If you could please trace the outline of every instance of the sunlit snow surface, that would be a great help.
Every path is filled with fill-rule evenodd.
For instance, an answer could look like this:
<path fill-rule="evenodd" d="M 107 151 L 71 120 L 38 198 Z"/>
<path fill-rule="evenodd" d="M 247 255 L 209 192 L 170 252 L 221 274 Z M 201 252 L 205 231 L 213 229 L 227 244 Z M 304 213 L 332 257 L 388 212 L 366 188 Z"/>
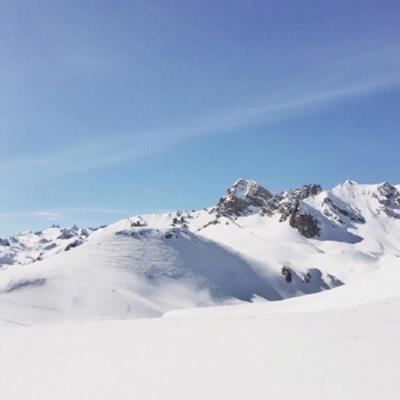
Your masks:
<path fill-rule="evenodd" d="M 29 233 L 20 236 L 14 246 L 1 246 L 2 266 L 0 273 L 0 394 L 6 400 L 135 399 L 153 400 L 224 399 L 336 400 L 399 399 L 400 358 L 400 219 L 385 212 L 379 199 L 380 185 L 362 185 L 346 182 L 331 191 L 325 191 L 305 200 L 301 206 L 322 219 L 323 229 L 319 238 L 307 239 L 276 216 L 250 215 L 233 219 L 220 217 L 217 224 L 210 210 L 144 216 L 125 220 L 87 234 L 77 228 L 62 238 L 59 227 L 37 234 Z M 280 272 L 283 265 L 293 272 L 292 282 L 287 282 Z M 337 214 L 330 200 L 353 218 Z M 311 270 L 311 282 L 303 282 L 304 275 Z M 399 212 L 394 203 L 389 212 Z M 45 245 L 52 245 L 48 251 L 42 251 Z"/>
<path fill-rule="evenodd" d="M 333 290 L 283 301 L 175 311 L 161 318 L 124 321 L 83 322 L 29 327 L 3 327 L 0 331 L 0 386 L 3 397 L 9 399 L 61 399 L 169 399 L 173 400 L 202 399 L 238 399 L 269 398 L 286 400 L 341 399 L 357 400 L 398 399 L 398 380 L 400 376 L 400 272 L 398 266 L 390 263 L 370 276 Z"/>

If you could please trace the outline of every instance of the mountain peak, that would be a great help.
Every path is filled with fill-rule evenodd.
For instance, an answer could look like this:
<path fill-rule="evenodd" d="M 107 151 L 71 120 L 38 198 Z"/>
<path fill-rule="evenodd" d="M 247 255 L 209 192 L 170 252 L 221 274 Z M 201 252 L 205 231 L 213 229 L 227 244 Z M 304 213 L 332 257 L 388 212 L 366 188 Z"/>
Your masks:
<path fill-rule="evenodd" d="M 356 181 L 347 179 L 348 180 L 345 180 L 341 185 L 349 185 L 351 186 L 356 185 L 359 183 L 357 182 Z"/>
<path fill-rule="evenodd" d="M 271 216 L 278 213 L 281 215 L 281 222 L 285 221 L 298 206 L 298 202 L 318 194 L 322 191 L 321 186 L 316 184 L 309 184 L 302 187 L 275 194 L 269 191 L 255 181 L 241 178 L 234 182 L 234 184 L 230 187 L 219 201 L 217 205 L 211 212 L 216 214 L 217 217 L 222 216 L 232 218 L 254 214 L 258 214 Z"/>
<path fill-rule="evenodd" d="M 234 182 L 234 184 L 229 188 L 213 210 L 219 216 L 229 216 L 227 217 L 248 215 L 252 213 L 262 211 L 268 204 L 271 199 L 275 196 L 257 182 L 241 178 Z"/>
<path fill-rule="evenodd" d="M 304 185 L 300 188 L 295 189 L 291 189 L 285 192 L 283 192 L 282 196 L 288 198 L 296 198 L 297 200 L 301 200 L 305 199 L 309 197 L 315 196 L 322 192 L 322 188 L 321 185 L 317 184 L 307 184 L 305 185 Z"/>
<path fill-rule="evenodd" d="M 256 181 L 240 178 L 228 189 L 227 193 L 231 194 L 236 197 L 241 199 L 245 199 L 250 196 L 254 195 L 259 192 L 263 192 L 268 197 L 272 196 L 272 194 L 259 184 Z"/>

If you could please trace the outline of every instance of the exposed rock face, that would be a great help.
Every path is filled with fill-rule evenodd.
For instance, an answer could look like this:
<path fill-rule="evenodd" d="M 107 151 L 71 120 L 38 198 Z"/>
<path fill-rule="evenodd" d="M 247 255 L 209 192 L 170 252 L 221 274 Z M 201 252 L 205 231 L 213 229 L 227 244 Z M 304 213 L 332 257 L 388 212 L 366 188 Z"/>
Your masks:
<path fill-rule="evenodd" d="M 238 179 L 227 191 L 210 213 L 215 215 L 215 224 L 221 216 L 233 219 L 250 215 L 257 214 L 270 217 L 278 215 L 281 223 L 289 220 L 290 226 L 298 230 L 303 236 L 310 238 L 321 236 L 323 226 L 329 225 L 340 229 L 347 230 L 357 224 L 366 224 L 365 218 L 356 206 L 342 200 L 340 196 L 341 189 L 353 196 L 358 196 L 358 183 L 351 181 L 347 181 L 338 186 L 339 190 L 339 196 L 333 191 L 327 191 L 324 197 L 321 196 L 321 203 L 316 207 L 319 211 L 307 207 L 307 200 L 318 195 L 322 192 L 321 186 L 316 184 L 303 185 L 303 187 L 278 193 L 273 193 L 263 187 L 256 182 L 243 179 Z M 392 218 L 400 219 L 400 190 L 389 183 L 384 183 L 373 189 L 372 196 L 378 200 L 379 204 L 377 210 L 378 214 L 383 213 Z"/>
<path fill-rule="evenodd" d="M 253 213 L 264 213 L 271 214 L 271 203 L 274 197 L 273 194 L 255 182 L 242 179 L 238 179 L 228 190 L 224 196 L 219 201 L 216 207 L 210 212 L 215 212 L 218 216 L 235 217 L 249 215 Z"/>
<path fill-rule="evenodd" d="M 302 188 L 294 189 L 278 194 L 274 197 L 279 198 L 279 213 L 281 214 L 280 221 L 283 222 L 287 220 L 295 210 L 297 206 L 299 201 L 305 200 L 305 199 L 318 194 L 322 191 L 322 186 L 314 184 L 304 185 Z"/>
<path fill-rule="evenodd" d="M 379 186 L 378 187 L 378 193 L 374 195 L 382 206 L 378 211 L 383 212 L 390 217 L 400 219 L 400 192 L 392 185 L 386 182 Z"/>
<path fill-rule="evenodd" d="M 65 251 L 68 251 L 81 245 L 82 243 L 83 245 L 83 240 L 77 239 L 79 240 L 76 240 L 72 242 L 65 247 Z"/>
<path fill-rule="evenodd" d="M 71 239 L 75 237 L 78 230 L 78 228 L 74 227 L 70 228 L 64 228 L 61 230 L 61 234 L 56 239 L 67 240 Z"/>
<path fill-rule="evenodd" d="M 8 239 L 1 239 L 0 237 L 0 246 L 2 246 L 9 247 L 10 245 L 10 243 Z"/>
<path fill-rule="evenodd" d="M 289 222 L 290 226 L 298 230 L 301 234 L 307 238 L 312 238 L 319 235 L 321 231 L 320 226 L 319 228 L 318 220 L 311 215 L 310 214 L 302 213 L 300 211 L 299 201 L 297 201 L 295 208 L 290 217 Z"/>
<path fill-rule="evenodd" d="M 288 267 L 284 266 L 281 269 L 281 273 L 283 277 L 288 283 L 292 282 L 292 273 L 290 269 Z"/>
<path fill-rule="evenodd" d="M 296 189 L 292 189 L 286 192 L 283 193 L 284 197 L 286 197 L 290 199 L 303 200 L 309 197 L 314 196 L 318 194 L 322 191 L 322 189 L 321 185 L 315 184 L 308 184 L 310 185 L 305 185 L 301 188 Z"/>
<path fill-rule="evenodd" d="M 299 203 L 307 198 L 319 194 L 322 190 L 321 186 L 313 184 L 304 186 L 300 188 L 274 194 L 255 182 L 241 179 L 233 184 L 219 201 L 216 207 L 209 212 L 215 213 L 217 218 L 222 216 L 235 219 L 233 218 L 250 215 L 256 213 L 267 216 L 280 215 L 280 222 L 284 222 L 291 216 L 291 225 L 307 237 L 313 237 L 319 233 L 319 229 L 317 221 L 312 217 L 306 214 L 299 214 Z"/>
<path fill-rule="evenodd" d="M 146 220 L 145 222 L 142 218 L 142 217 L 138 216 L 140 217 L 138 217 L 133 221 L 131 221 L 131 227 L 143 227 L 147 226 Z"/>
<path fill-rule="evenodd" d="M 386 182 L 379 186 L 378 187 L 378 192 L 377 196 L 376 196 L 379 202 L 384 205 L 389 206 L 392 202 L 399 194 L 396 188 L 392 185 Z"/>
<path fill-rule="evenodd" d="M 334 215 L 339 223 L 343 223 L 342 217 L 345 217 L 356 223 L 364 224 L 366 222 L 364 217 L 356 210 L 352 209 L 345 205 L 338 205 L 342 203 L 338 199 L 334 199 L 331 197 L 326 197 L 323 201 L 323 205 L 326 205 L 326 208 L 324 210 L 324 214 L 328 216 L 332 216 Z"/>

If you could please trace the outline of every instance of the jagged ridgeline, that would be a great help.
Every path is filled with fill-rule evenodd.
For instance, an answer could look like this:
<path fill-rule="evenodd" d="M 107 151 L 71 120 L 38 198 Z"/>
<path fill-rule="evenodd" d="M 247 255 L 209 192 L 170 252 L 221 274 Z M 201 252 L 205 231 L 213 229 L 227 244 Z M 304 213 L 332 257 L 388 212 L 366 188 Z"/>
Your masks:
<path fill-rule="evenodd" d="M 26 232 L 0 241 L 0 292 L 2 312 L 5 317 L 20 313 L 21 319 L 56 320 L 67 318 L 130 318 L 156 316 L 173 309 L 221 304 L 259 299 L 278 300 L 333 288 L 379 268 L 390 259 L 400 260 L 400 187 L 386 183 L 367 185 L 347 181 L 330 190 L 324 190 L 320 185 L 312 184 L 278 193 L 273 193 L 254 181 L 239 179 L 228 189 L 215 206 L 199 210 L 182 211 L 134 216 L 97 229 L 67 228 L 56 226 L 36 232 Z"/>
<path fill-rule="evenodd" d="M 269 217 L 279 216 L 279 222 L 289 221 L 289 225 L 297 230 L 307 238 L 315 238 L 321 236 L 331 228 L 343 229 L 346 233 L 353 224 L 364 224 L 366 220 L 356 202 L 366 196 L 376 199 L 375 211 L 376 215 L 383 213 L 390 217 L 400 219 L 400 190 L 394 186 L 388 183 L 377 185 L 360 185 L 352 181 L 347 181 L 330 191 L 323 191 L 320 184 L 309 184 L 297 189 L 293 189 L 275 194 L 269 191 L 254 181 L 238 179 L 227 191 L 211 211 L 217 218 L 224 217 L 235 219 L 256 214 Z"/>
<path fill-rule="evenodd" d="M 310 214 L 301 210 L 300 205 L 301 201 L 318 194 L 322 191 L 322 186 L 314 184 L 305 185 L 301 188 L 274 194 L 253 181 L 241 179 L 235 183 L 219 201 L 217 205 L 211 212 L 216 214 L 217 218 L 224 216 L 230 218 L 236 218 L 242 216 L 247 216 L 256 213 L 265 216 L 279 215 L 280 222 L 285 222 L 288 218 L 291 226 L 297 229 L 305 236 L 310 238 L 319 234 L 320 230 L 317 220 Z"/>

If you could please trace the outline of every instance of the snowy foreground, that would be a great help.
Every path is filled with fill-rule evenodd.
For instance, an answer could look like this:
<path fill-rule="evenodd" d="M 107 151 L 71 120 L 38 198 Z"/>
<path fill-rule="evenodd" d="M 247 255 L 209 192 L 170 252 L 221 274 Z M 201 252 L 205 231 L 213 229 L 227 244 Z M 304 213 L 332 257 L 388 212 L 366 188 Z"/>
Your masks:
<path fill-rule="evenodd" d="M 388 263 L 384 268 L 369 274 L 356 282 L 332 290 L 282 301 L 176 311 L 166 314 L 163 318 L 57 324 L 32 327 L 7 326 L 0 329 L 0 386 L 3 399 L 158 399 L 250 399 L 254 398 L 291 399 L 350 399 L 354 400 L 399 399 L 400 370 L 400 269 L 396 263 Z"/>
<path fill-rule="evenodd" d="M 382 298 L 370 302 L 367 290 L 371 281 L 362 282 L 354 288 L 355 296 L 351 296 L 350 285 L 313 295 L 277 302 L 176 311 L 161 318 L 51 325 L 34 327 L 5 327 L 0 330 L 0 383 L 2 399 L 155 399 L 253 399 L 257 398 L 286 399 L 353 399 L 399 399 L 400 358 L 400 271 L 389 268 L 388 275 L 395 278 L 389 282 L 381 276 Z M 343 308 L 339 305 L 347 298 L 352 306 Z M 386 288 L 392 297 L 383 296 Z"/>

